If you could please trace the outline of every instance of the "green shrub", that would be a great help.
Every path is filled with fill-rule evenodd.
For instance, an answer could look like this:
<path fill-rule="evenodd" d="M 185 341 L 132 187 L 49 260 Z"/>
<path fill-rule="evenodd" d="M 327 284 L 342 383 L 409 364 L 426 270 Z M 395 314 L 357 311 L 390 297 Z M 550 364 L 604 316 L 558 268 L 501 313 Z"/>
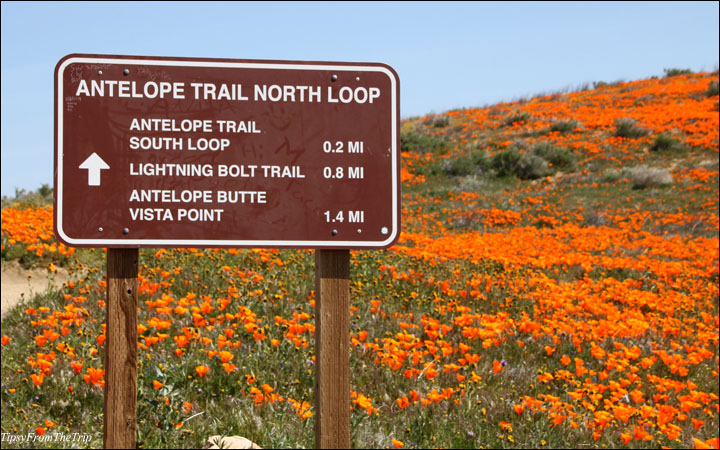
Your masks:
<path fill-rule="evenodd" d="M 627 169 L 625 171 L 632 184 L 633 189 L 643 189 L 651 187 L 660 187 L 672 184 L 673 180 L 671 173 L 665 169 L 653 168 L 643 165 Z"/>
<path fill-rule="evenodd" d="M 580 127 L 580 123 L 575 120 L 569 120 L 567 121 L 560 121 L 553 123 L 550 127 L 550 131 L 553 132 L 568 133 L 573 131 Z"/>
<path fill-rule="evenodd" d="M 491 166 L 496 172 L 497 176 L 501 177 L 515 175 L 516 169 L 521 156 L 520 152 L 516 147 L 511 147 L 494 155 L 491 160 Z"/>
<path fill-rule="evenodd" d="M 540 178 L 552 174 L 552 170 L 546 160 L 537 154 L 529 152 L 521 153 L 516 147 L 511 147 L 505 151 L 495 154 L 491 161 L 491 167 L 495 170 L 498 177 L 511 176 L 515 176 L 523 180 Z"/>
<path fill-rule="evenodd" d="M 597 81 L 592 83 L 594 89 L 597 89 L 605 87 L 615 87 L 619 85 L 624 82 L 622 79 L 620 79 L 613 82 Z"/>
<path fill-rule="evenodd" d="M 604 182 L 609 183 L 613 183 L 621 179 L 622 175 L 621 171 L 618 171 L 620 170 L 614 168 L 610 168 L 603 173 L 601 180 Z"/>
<path fill-rule="evenodd" d="M 657 135 L 650 147 L 650 151 L 659 152 L 679 151 L 684 149 L 684 148 L 680 141 L 665 133 L 660 133 L 662 134 Z"/>
<path fill-rule="evenodd" d="M 506 118 L 504 122 L 504 126 L 511 126 L 516 123 L 521 122 L 528 122 L 530 118 L 530 113 L 524 112 L 517 112 L 510 116 Z"/>
<path fill-rule="evenodd" d="M 708 97 L 716 96 L 719 94 L 718 81 L 711 81 L 708 86 L 708 88 L 705 94 Z"/>
<path fill-rule="evenodd" d="M 468 156 L 461 156 L 455 159 L 446 161 L 443 166 L 443 172 L 448 176 L 466 176 L 471 174 L 474 172 L 475 168 Z"/>
<path fill-rule="evenodd" d="M 534 147 L 533 152 L 547 161 L 552 164 L 552 167 L 568 171 L 574 169 L 575 161 L 575 155 L 569 150 L 567 148 L 555 146 L 548 142 L 544 143 L 540 143 Z"/>
<path fill-rule="evenodd" d="M 442 128 L 447 127 L 450 123 L 450 118 L 447 116 L 442 116 L 431 120 L 429 124 L 432 128 Z"/>
<path fill-rule="evenodd" d="M 648 130 L 637 125 L 635 120 L 631 118 L 622 118 L 615 121 L 616 129 L 614 135 L 619 137 L 635 139 L 649 134 L 649 130 Z"/>
<path fill-rule="evenodd" d="M 484 151 L 476 150 L 470 154 L 461 156 L 452 160 L 446 161 L 443 167 L 443 172 L 449 176 L 465 176 L 473 174 L 481 174 L 487 171 L 490 166 L 490 162 Z"/>
<path fill-rule="evenodd" d="M 518 163 L 516 174 L 519 178 L 525 180 L 542 178 L 550 175 L 554 172 L 549 166 L 548 162 L 543 158 L 533 153 L 523 153 Z"/>
<path fill-rule="evenodd" d="M 420 153 L 432 153 L 445 154 L 451 145 L 448 142 L 438 138 L 426 135 L 413 131 L 408 131 L 410 132 L 401 133 L 401 151 L 412 151 Z"/>
<path fill-rule="evenodd" d="M 670 77 L 682 75 L 694 73 L 689 69 L 669 68 L 670 69 L 666 68 L 664 69 L 665 75 L 665 77 Z"/>

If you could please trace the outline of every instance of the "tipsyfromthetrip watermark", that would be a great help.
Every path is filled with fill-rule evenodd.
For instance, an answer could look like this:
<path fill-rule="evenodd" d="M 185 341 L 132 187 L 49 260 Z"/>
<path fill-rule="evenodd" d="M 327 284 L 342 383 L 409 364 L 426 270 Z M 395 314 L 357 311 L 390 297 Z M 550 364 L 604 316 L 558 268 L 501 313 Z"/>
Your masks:
<path fill-rule="evenodd" d="M 28 444 L 37 442 L 48 443 L 77 443 L 87 445 L 91 439 L 91 434 L 83 433 L 47 432 L 43 434 L 30 433 L 22 434 L 2 432 L 1 437 L 2 444 L 16 445 L 14 444 Z"/>

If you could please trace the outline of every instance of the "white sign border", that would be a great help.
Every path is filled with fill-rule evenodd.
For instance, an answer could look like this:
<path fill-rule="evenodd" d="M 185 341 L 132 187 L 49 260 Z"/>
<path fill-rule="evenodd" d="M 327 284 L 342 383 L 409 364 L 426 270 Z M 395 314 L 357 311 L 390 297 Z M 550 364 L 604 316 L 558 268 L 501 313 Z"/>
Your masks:
<path fill-rule="evenodd" d="M 72 245 L 91 247 L 196 247 L 200 248 L 227 247 L 262 248 L 300 247 L 305 248 L 386 248 L 398 237 L 400 230 L 400 192 L 397 139 L 398 125 L 398 105 L 397 92 L 398 80 L 395 73 L 382 65 L 373 66 L 313 63 L 301 64 L 290 62 L 242 62 L 169 59 L 144 59 L 79 56 L 70 56 L 57 66 L 56 75 L 57 96 L 56 117 L 56 201 L 56 231 L 63 242 Z M 391 84 L 391 101 L 392 135 L 391 140 L 392 178 L 392 229 L 387 239 L 380 241 L 334 241 L 262 240 L 204 240 L 180 239 L 77 239 L 67 236 L 62 228 L 63 208 L 63 190 L 63 74 L 67 66 L 78 63 L 93 64 L 115 64 L 185 66 L 201 67 L 258 69 L 316 70 L 380 72 L 388 76 Z"/>

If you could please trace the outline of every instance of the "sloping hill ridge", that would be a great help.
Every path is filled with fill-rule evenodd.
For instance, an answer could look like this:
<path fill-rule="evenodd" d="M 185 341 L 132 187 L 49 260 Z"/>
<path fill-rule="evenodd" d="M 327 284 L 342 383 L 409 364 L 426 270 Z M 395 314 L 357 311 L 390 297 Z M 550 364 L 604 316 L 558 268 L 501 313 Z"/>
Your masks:
<path fill-rule="evenodd" d="M 417 230 L 414 203 L 427 192 L 444 191 L 461 196 L 455 203 L 460 209 L 443 213 L 442 226 L 435 231 L 445 234 L 451 229 L 482 228 L 496 224 L 533 224 L 541 213 L 545 220 L 605 222 L 619 215 L 630 221 L 627 209 L 642 210 L 645 229 L 659 231 L 692 224 L 695 232 L 704 230 L 710 236 L 717 231 L 717 203 L 707 194 L 716 189 L 718 165 L 718 76 L 717 72 L 673 76 L 613 84 L 597 83 L 594 89 L 543 96 L 485 107 L 459 110 L 405 121 L 403 125 L 403 179 L 407 187 L 406 231 Z M 668 198 L 648 208 L 636 203 L 656 193 L 660 188 Z M 714 179 L 715 186 L 703 184 Z M 543 198 L 538 203 L 528 197 Z"/>

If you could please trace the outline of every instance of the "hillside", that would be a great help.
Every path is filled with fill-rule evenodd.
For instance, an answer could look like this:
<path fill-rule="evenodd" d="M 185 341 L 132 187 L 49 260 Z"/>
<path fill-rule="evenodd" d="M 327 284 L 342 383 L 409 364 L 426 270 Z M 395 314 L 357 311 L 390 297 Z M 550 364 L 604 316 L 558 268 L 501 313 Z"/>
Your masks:
<path fill-rule="evenodd" d="M 353 446 L 368 448 L 477 448 L 484 447 L 581 448 L 707 448 L 718 444 L 719 152 L 718 73 L 668 73 L 666 77 L 619 83 L 595 83 L 594 88 L 410 119 L 402 123 L 403 232 L 398 244 L 388 250 L 351 252 L 351 429 Z M 314 293 L 312 252 L 296 250 L 145 249 L 141 251 L 139 302 L 138 443 L 145 447 L 198 447 L 211 434 L 244 435 L 263 447 L 313 447 Z M 37 297 L 10 312 L 2 321 L 2 432 L 20 434 L 62 432 L 88 434 L 91 446 L 101 446 L 104 333 L 104 256 L 102 250 L 68 249 L 54 240 L 50 207 L 13 205 L 2 210 L 2 258 L 33 268 L 62 266 L 85 277 Z"/>
<path fill-rule="evenodd" d="M 578 221 L 567 214 L 580 214 L 583 220 L 625 215 L 628 207 L 647 216 L 644 230 L 656 232 L 671 231 L 670 225 L 693 222 L 713 236 L 717 229 L 717 202 L 713 203 L 713 183 L 707 183 L 717 171 L 718 122 L 717 76 L 705 75 L 679 76 L 600 86 L 591 90 L 553 95 L 483 108 L 453 111 L 441 116 L 430 116 L 404 122 L 404 178 L 410 186 L 408 200 L 412 202 L 414 193 L 430 193 L 434 190 L 447 190 L 463 196 L 459 210 L 448 224 L 463 227 L 473 217 L 497 214 L 514 224 L 530 225 L 540 215 L 565 223 Z M 525 180 L 519 184 L 511 184 L 504 175 L 515 175 Z M 664 206 L 653 200 L 658 188 L 662 189 Z M 683 217 L 661 217 L 663 213 L 672 214 L 684 213 Z M 417 219 L 416 214 L 405 214 L 410 220 Z M 687 190 L 695 194 L 687 199 Z"/>

